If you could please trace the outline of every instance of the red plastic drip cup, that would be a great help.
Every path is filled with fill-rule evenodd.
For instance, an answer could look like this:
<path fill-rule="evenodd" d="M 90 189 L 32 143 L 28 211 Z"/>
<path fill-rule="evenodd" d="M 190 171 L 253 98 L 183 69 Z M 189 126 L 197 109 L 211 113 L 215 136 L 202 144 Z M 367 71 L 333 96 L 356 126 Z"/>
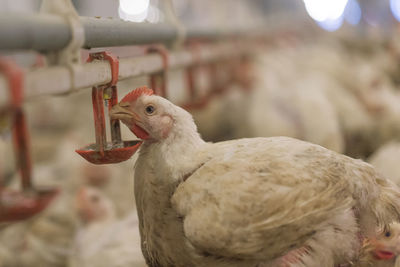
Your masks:
<path fill-rule="evenodd" d="M 10 90 L 10 106 L 9 113 L 11 114 L 13 123 L 13 136 L 18 169 L 20 173 L 21 181 L 22 191 L 17 191 L 0 186 L 0 222 L 11 222 L 28 219 L 44 210 L 53 200 L 58 195 L 59 189 L 40 189 L 34 188 L 32 180 L 32 164 L 30 154 L 30 146 L 29 133 L 24 112 L 22 107 L 23 91 L 23 72 L 14 62 L 4 59 L 0 60 L 0 71 L 7 77 Z"/>
<path fill-rule="evenodd" d="M 112 80 L 109 84 L 95 87 L 92 88 L 92 99 L 94 119 L 95 129 L 96 143 L 90 144 L 75 151 L 89 162 L 95 164 L 110 164 L 122 162 L 128 160 L 138 149 L 142 143 L 140 140 L 126 141 L 121 141 L 120 125 L 119 120 L 114 119 L 110 119 L 111 135 L 112 143 L 106 141 L 106 131 L 104 109 L 104 100 L 108 101 L 108 105 L 109 111 L 114 105 L 118 104 L 117 89 L 116 85 L 118 76 L 118 59 L 114 56 L 106 52 L 90 54 L 88 61 L 96 60 L 108 60 L 111 66 Z M 104 94 L 105 90 L 112 90 L 106 95 L 110 95 L 109 99 L 105 99 Z"/>

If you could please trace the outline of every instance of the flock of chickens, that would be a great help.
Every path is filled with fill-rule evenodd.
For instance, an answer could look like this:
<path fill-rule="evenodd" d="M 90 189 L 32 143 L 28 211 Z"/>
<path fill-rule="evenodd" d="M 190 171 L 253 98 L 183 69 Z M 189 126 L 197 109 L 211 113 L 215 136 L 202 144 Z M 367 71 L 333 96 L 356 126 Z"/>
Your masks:
<path fill-rule="evenodd" d="M 140 152 L 127 162 L 116 165 L 90 165 L 73 151 L 92 140 L 93 132 L 90 96 L 86 91 L 66 97 L 41 99 L 27 104 L 26 111 L 32 131 L 32 149 L 37 163 L 34 167 L 35 185 L 61 188 L 61 193 L 48 209 L 28 221 L 0 226 L 0 267 L 47 266 L 114 266 L 118 267 L 133 266 L 278 266 L 395 266 L 400 250 L 400 224 L 391 221 L 400 219 L 400 193 L 394 184 L 400 185 L 400 169 L 397 160 L 400 156 L 400 95 L 397 87 L 398 63 L 394 51 L 372 41 L 368 45 L 330 38 L 322 38 L 316 43 L 283 38 L 253 52 L 253 82 L 251 91 L 234 83 L 224 94 L 214 97 L 205 108 L 190 110 L 195 123 L 187 112 L 144 88 L 127 95 L 110 114 L 128 126 L 123 128 L 124 139 L 132 139 L 131 131 L 144 140 Z M 17 187 L 17 176 L 13 171 L 12 150 L 7 132 L 0 132 L 0 171 L 11 187 Z M 168 78 L 168 99 L 179 104 L 187 92 L 184 70 L 170 70 Z M 198 68 L 196 78 L 196 88 L 201 93 L 210 89 L 210 78 Z M 147 80 L 128 80 L 119 83 L 120 95 L 144 84 Z M 349 158 L 362 158 L 374 166 L 375 170 L 367 163 Z M 212 143 L 203 142 L 200 136 L 206 141 L 240 140 Z"/>

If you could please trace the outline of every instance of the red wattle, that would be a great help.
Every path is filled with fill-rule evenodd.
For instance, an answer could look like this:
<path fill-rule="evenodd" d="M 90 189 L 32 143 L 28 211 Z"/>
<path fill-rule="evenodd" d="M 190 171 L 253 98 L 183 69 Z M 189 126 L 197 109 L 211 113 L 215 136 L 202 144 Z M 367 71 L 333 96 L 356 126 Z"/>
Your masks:
<path fill-rule="evenodd" d="M 142 128 L 139 126 L 135 124 L 134 124 L 132 128 L 131 129 L 132 132 L 139 138 L 143 140 L 147 140 L 149 138 L 149 134 Z"/>
<path fill-rule="evenodd" d="M 374 255 L 376 259 L 384 260 L 388 260 L 392 259 L 395 255 L 391 252 L 383 251 L 375 251 Z"/>

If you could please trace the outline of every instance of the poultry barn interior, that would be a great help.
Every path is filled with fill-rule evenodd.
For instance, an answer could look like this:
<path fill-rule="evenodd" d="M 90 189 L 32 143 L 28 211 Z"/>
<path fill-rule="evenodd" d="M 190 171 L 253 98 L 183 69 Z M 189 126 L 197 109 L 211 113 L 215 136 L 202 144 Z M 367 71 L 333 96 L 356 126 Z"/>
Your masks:
<path fill-rule="evenodd" d="M 198 266 L 289 267 L 400 266 L 400 146 L 400 0 L 52 0 L 0 0 L 0 267 L 142 267 Z"/>

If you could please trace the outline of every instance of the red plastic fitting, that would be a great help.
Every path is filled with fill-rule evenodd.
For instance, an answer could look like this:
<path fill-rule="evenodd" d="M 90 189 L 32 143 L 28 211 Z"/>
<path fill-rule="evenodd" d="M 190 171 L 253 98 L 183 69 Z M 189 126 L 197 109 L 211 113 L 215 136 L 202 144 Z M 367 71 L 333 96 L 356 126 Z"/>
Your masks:
<path fill-rule="evenodd" d="M 88 54 L 90 55 L 86 62 L 91 62 L 94 60 L 106 60 L 110 62 L 112 81 L 104 85 L 94 86 L 92 89 L 92 103 L 93 107 L 95 131 L 96 143 L 77 150 L 75 151 L 88 161 L 94 164 L 106 164 L 122 162 L 129 159 L 136 151 L 139 147 L 141 143 L 140 141 L 121 141 L 120 122 L 116 119 L 110 119 L 111 137 L 112 140 L 111 149 L 108 145 L 106 137 L 106 128 L 104 110 L 104 91 L 110 88 L 111 90 L 108 100 L 108 109 L 110 110 L 114 105 L 118 104 L 117 86 L 119 71 L 119 61 L 117 57 L 110 53 L 104 51 L 102 52 Z"/>
<path fill-rule="evenodd" d="M 0 70 L 7 78 L 10 90 L 11 113 L 13 117 L 13 137 L 17 162 L 17 167 L 21 176 L 22 192 L 15 191 L 7 189 L 2 185 L 0 185 L 0 222 L 11 222 L 30 218 L 45 209 L 59 192 L 57 189 L 47 190 L 34 190 L 32 182 L 32 164 L 30 154 L 30 143 L 26 120 L 22 107 L 23 95 L 23 71 L 13 61 L 5 59 L 0 59 Z"/>

